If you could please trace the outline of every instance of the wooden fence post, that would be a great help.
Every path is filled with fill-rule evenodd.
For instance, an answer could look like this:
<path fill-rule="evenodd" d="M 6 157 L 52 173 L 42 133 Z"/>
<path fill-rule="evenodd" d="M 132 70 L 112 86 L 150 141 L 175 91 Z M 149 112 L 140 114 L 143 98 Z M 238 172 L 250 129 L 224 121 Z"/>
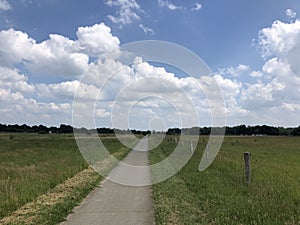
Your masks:
<path fill-rule="evenodd" d="M 250 170 L 251 170 L 250 165 L 250 154 L 251 156 L 250 152 L 244 152 L 245 167 L 246 183 L 248 185 L 250 185 L 250 175 L 251 177 Z"/>

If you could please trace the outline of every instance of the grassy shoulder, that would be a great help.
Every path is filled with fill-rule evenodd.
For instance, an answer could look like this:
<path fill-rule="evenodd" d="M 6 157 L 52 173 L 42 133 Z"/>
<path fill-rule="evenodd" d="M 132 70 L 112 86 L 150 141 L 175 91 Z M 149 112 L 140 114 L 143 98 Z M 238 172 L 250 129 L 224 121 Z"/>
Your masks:
<path fill-rule="evenodd" d="M 71 211 L 103 178 L 86 164 L 77 147 L 73 136 L 67 135 L 45 135 L 23 134 L 1 134 L 0 137 L 2 144 L 0 148 L 0 157 L 1 161 L 0 172 L 0 210 L 1 215 L 0 224 L 55 224 L 63 220 Z M 122 145 L 115 137 L 106 137 L 101 139 L 113 156 L 118 159 L 124 158 L 130 150 Z"/>
<path fill-rule="evenodd" d="M 173 177 L 161 183 L 153 185 L 153 194 L 155 203 L 157 224 L 300 224 L 300 169 L 299 165 L 300 157 L 300 138 L 294 137 L 226 137 L 217 158 L 209 168 L 203 172 L 198 172 L 198 166 L 207 142 L 207 137 L 200 137 L 197 149 L 187 165 Z M 177 143 L 166 140 L 161 146 L 150 152 L 150 160 L 151 164 L 159 162 L 172 152 Z M 252 182 L 249 187 L 244 184 L 244 167 L 243 154 L 246 150 L 251 152 Z"/>
<path fill-rule="evenodd" d="M 0 222 L 2 224 L 10 225 L 33 224 L 56 224 L 61 221 L 70 213 L 74 206 L 80 202 L 99 182 L 102 178 L 93 169 L 89 168 L 78 173 L 74 176 L 68 179 L 54 188 L 48 191 L 49 192 L 40 196 L 35 200 L 26 204 L 12 213 L 11 215 L 3 218 Z"/>

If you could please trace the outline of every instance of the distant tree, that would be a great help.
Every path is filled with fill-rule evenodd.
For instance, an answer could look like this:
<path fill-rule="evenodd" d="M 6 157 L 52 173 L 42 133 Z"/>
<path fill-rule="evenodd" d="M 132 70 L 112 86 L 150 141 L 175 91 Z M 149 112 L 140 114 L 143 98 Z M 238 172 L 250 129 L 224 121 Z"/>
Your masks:
<path fill-rule="evenodd" d="M 211 128 L 209 127 L 202 127 L 204 128 L 200 128 L 200 134 L 203 135 L 209 135 L 211 132 Z"/>
<path fill-rule="evenodd" d="M 49 128 L 49 132 L 54 133 L 52 134 L 56 134 L 59 133 L 59 129 L 56 127 L 52 126 Z"/>
<path fill-rule="evenodd" d="M 31 129 L 32 132 L 37 133 L 39 132 L 39 127 L 35 125 L 36 126 L 32 126 Z"/>
<path fill-rule="evenodd" d="M 7 125 L 5 124 L 0 124 L 0 132 L 7 132 Z"/>
<path fill-rule="evenodd" d="M 181 129 L 177 128 L 169 128 L 167 132 L 167 135 L 180 135 L 181 133 Z"/>
<path fill-rule="evenodd" d="M 293 129 L 292 134 L 292 135 L 296 136 L 300 136 L 300 126 L 298 127 Z"/>
<path fill-rule="evenodd" d="M 41 134 L 48 134 L 49 132 L 49 128 L 47 128 L 47 127 L 43 125 L 39 125 L 38 130 L 39 128 L 38 133 Z"/>
<path fill-rule="evenodd" d="M 151 133 L 151 131 L 149 130 L 145 131 L 142 131 L 142 133 L 144 136 L 152 134 Z"/>
<path fill-rule="evenodd" d="M 22 131 L 23 132 L 29 132 L 31 129 L 31 127 L 25 124 L 24 124 L 20 126 L 20 128 Z"/>
<path fill-rule="evenodd" d="M 279 129 L 279 135 L 284 135 L 288 136 L 292 135 L 292 133 L 294 129 L 295 128 L 288 128 L 281 127 L 277 128 Z"/>
<path fill-rule="evenodd" d="M 114 134 L 114 130 L 110 128 L 106 128 L 105 127 L 101 128 L 97 128 L 97 132 L 100 134 Z"/>
<path fill-rule="evenodd" d="M 235 131 L 236 135 L 246 135 L 247 133 L 247 129 L 246 125 L 241 125 L 234 127 L 236 128 Z"/>
<path fill-rule="evenodd" d="M 68 133 L 73 133 L 73 127 L 69 125 L 61 124 L 59 128 L 59 133 L 65 133 L 63 134 Z"/>

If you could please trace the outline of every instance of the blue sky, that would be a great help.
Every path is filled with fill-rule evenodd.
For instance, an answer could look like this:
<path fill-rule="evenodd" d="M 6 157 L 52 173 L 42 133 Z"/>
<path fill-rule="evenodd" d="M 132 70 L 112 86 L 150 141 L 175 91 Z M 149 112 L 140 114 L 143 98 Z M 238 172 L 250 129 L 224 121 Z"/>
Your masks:
<path fill-rule="evenodd" d="M 20 1 L 10 1 L 13 10 L 2 12 L 1 29 L 5 29 L 12 26 L 14 29 L 24 31 L 39 42 L 47 39 L 50 33 L 60 34 L 75 39 L 77 27 L 91 25 L 102 22 L 111 27 L 114 35 L 118 36 L 122 44 L 129 42 L 147 39 L 153 39 L 169 41 L 177 43 L 190 49 L 203 58 L 213 70 L 222 67 L 233 66 L 240 63 L 247 64 L 249 61 L 254 68 L 261 66 L 263 62 L 260 58 L 260 54 L 256 49 L 251 46 L 253 39 L 257 38 L 257 34 L 259 30 L 270 25 L 276 20 L 289 21 L 285 13 L 286 9 L 290 8 L 297 12 L 300 10 L 300 3 L 296 1 L 238 1 L 234 0 L 218 1 L 198 1 L 203 7 L 198 11 L 191 11 L 196 1 L 171 1 L 174 5 L 182 7 L 184 9 L 170 10 L 166 7 L 159 7 L 158 1 L 137 1 L 141 8 L 145 12 L 137 12 L 141 19 L 125 25 L 120 29 L 118 24 L 113 23 L 107 16 L 116 14 L 117 7 L 110 7 L 102 0 L 91 0 L 87 2 L 81 1 L 75 2 L 70 0 Z M 152 29 L 156 33 L 146 35 L 139 26 L 141 24 Z"/>
<path fill-rule="evenodd" d="M 224 1 L 208 0 L 189 0 L 185 1 L 171 0 L 146 1 L 132 0 L 96 0 L 82 1 L 60 0 L 0 0 L 0 33 L 10 29 L 15 31 L 8 35 L 0 37 L 0 58 L 4 63 L 0 64 L 2 73 L 0 87 L 5 95 L 10 95 L 5 99 L 15 99 L 17 94 L 21 102 L 18 110 L 24 110 L 24 115 L 7 112 L 16 111 L 16 102 L 5 100 L 0 101 L 2 123 L 21 123 L 55 125 L 62 123 L 72 123 L 72 88 L 77 87 L 80 75 L 86 74 L 95 63 L 85 63 L 85 56 L 90 60 L 100 57 L 90 52 L 70 51 L 80 54 L 80 64 L 55 64 L 55 59 L 40 55 L 38 48 L 49 50 L 52 54 L 56 54 L 54 43 L 62 42 L 60 48 L 66 44 L 59 38 L 50 43 L 49 34 L 56 34 L 75 42 L 80 39 L 77 34 L 79 27 L 85 27 L 95 32 L 106 32 L 107 43 L 118 46 L 130 42 L 144 40 L 161 40 L 176 43 L 189 49 L 201 57 L 213 71 L 223 93 L 227 109 L 227 124 L 266 124 L 282 126 L 297 126 L 300 122 L 299 116 L 300 109 L 299 98 L 295 97 L 299 93 L 297 64 L 292 57 L 300 44 L 297 13 L 300 13 L 300 2 L 296 0 L 280 1 L 269 0 L 245 1 L 228 0 Z M 103 112 L 99 124 L 110 126 L 108 116 L 111 111 L 108 104 L 98 112 Z M 35 101 L 38 109 L 34 113 L 21 104 Z M 61 75 L 60 71 L 72 71 L 72 65 L 74 70 L 83 73 L 72 76 Z M 17 80 L 32 91 L 26 91 L 22 88 L 9 86 Z M 14 39 L 17 31 L 27 35 L 23 41 Z M 132 128 L 142 128 L 146 126 L 132 120 Z M 68 49 L 63 52 L 63 59 L 71 57 Z M 18 59 L 11 62 L 4 62 L 9 55 Z M 59 94 L 59 88 L 70 90 L 70 93 Z M 184 79 L 180 80 L 180 74 L 174 74 L 180 84 L 185 83 Z M 8 48 L 5 44 L 7 38 L 11 41 L 9 45 L 18 47 Z M 150 120 L 159 115 L 157 112 L 146 117 Z M 169 126 L 177 126 L 176 122 L 164 122 Z M 92 29 L 95 24 L 105 25 L 98 29 Z M 55 69 L 45 70 L 50 62 Z M 30 46 L 24 45 L 28 38 L 32 40 Z M 19 53 L 27 50 L 29 55 Z M 287 94 L 292 89 L 293 97 Z M 204 122 L 199 125 L 209 125 L 209 122 Z M 271 111 L 273 116 L 266 116 Z M 82 33 L 92 34 L 86 30 Z M 44 42 L 45 46 L 39 45 Z"/>

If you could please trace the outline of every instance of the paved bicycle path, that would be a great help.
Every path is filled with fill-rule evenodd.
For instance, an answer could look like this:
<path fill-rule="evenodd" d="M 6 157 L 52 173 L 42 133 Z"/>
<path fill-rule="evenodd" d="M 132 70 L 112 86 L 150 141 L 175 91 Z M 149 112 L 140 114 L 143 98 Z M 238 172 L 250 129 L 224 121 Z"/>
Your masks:
<path fill-rule="evenodd" d="M 105 180 L 102 184 L 90 193 L 84 200 L 79 207 L 74 209 L 74 213 L 70 214 L 67 220 L 60 224 L 65 225 L 135 225 L 151 225 L 155 223 L 153 204 L 151 190 L 151 186 L 129 186 L 118 184 L 108 180 Z M 113 180 L 121 178 L 123 183 L 127 181 L 138 184 L 141 182 L 151 183 L 151 176 L 149 168 L 136 169 L 128 168 L 127 164 L 120 163 L 109 175 Z M 148 165 L 148 142 L 147 138 L 143 138 L 122 162 L 137 166 L 143 166 Z"/>

